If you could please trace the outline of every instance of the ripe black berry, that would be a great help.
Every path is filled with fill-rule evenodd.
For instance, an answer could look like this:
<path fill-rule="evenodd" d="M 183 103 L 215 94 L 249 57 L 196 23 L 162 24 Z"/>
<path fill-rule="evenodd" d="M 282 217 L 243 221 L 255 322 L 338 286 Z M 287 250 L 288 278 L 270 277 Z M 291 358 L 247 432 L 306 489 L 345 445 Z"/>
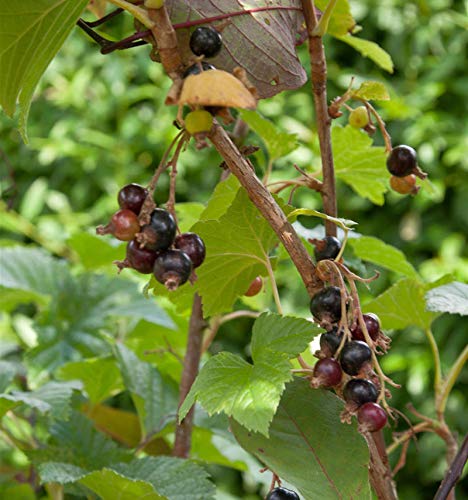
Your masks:
<path fill-rule="evenodd" d="M 342 376 L 342 370 L 339 363 L 335 359 L 331 358 L 326 358 L 318 361 L 315 365 L 313 374 L 318 383 L 317 385 L 328 387 L 332 387 L 337 385 L 341 382 Z"/>
<path fill-rule="evenodd" d="M 320 336 L 320 348 L 323 354 L 327 357 L 332 357 L 335 353 L 339 346 L 342 339 L 342 336 L 338 334 L 338 328 L 334 327 L 331 331 L 325 333 Z"/>
<path fill-rule="evenodd" d="M 261 276 L 257 276 L 251 283 L 249 287 L 245 293 L 244 294 L 245 296 L 250 297 L 257 295 L 261 290 L 263 286 L 263 280 Z"/>
<path fill-rule="evenodd" d="M 165 285 L 170 290 L 174 290 L 187 281 L 190 276 L 192 269 L 192 263 L 189 257 L 183 252 L 179 250 L 168 250 L 158 255 L 155 261 L 153 272 L 157 281 Z"/>
<path fill-rule="evenodd" d="M 359 341 L 352 341 L 345 344 L 341 352 L 340 358 L 340 362 L 344 372 L 350 375 L 357 375 L 360 371 L 365 363 L 370 362 L 372 354 L 371 350 L 365 342 Z"/>
<path fill-rule="evenodd" d="M 299 496 L 294 491 L 281 487 L 276 487 L 267 494 L 266 500 L 300 500 Z"/>
<path fill-rule="evenodd" d="M 164 209 L 157 208 L 151 213 L 150 223 L 142 228 L 142 237 L 138 240 L 146 247 L 153 250 L 165 250 L 171 246 L 174 241 L 176 230 L 176 223 L 172 215 Z"/>
<path fill-rule="evenodd" d="M 213 28 L 208 26 L 209 27 L 199 27 L 195 29 L 190 38 L 190 50 L 197 56 L 214 57 L 219 53 L 222 47 L 222 38 L 219 32 Z"/>
<path fill-rule="evenodd" d="M 320 321 L 327 321 L 331 323 L 337 322 L 341 317 L 341 293 L 339 287 L 331 286 L 323 289 L 312 297 L 310 304 L 310 310 L 313 316 Z"/>
<path fill-rule="evenodd" d="M 363 319 L 365 323 L 368 333 L 372 340 L 376 340 L 378 336 L 381 327 L 380 320 L 377 315 L 371 313 L 363 314 Z M 365 341 L 364 334 L 358 322 L 351 331 L 353 339 L 358 340 Z"/>
<path fill-rule="evenodd" d="M 341 243 L 339 239 L 335 237 L 331 236 L 327 236 L 321 240 L 312 240 L 315 245 L 314 254 L 317 261 L 328 259 L 335 259 L 338 255 L 341 249 Z"/>
<path fill-rule="evenodd" d="M 143 274 L 149 274 L 153 272 L 154 263 L 158 254 L 154 251 L 146 248 L 145 247 L 141 248 L 139 244 L 136 240 L 133 240 L 128 243 L 126 251 L 126 259 L 130 267 Z"/>
<path fill-rule="evenodd" d="M 174 241 L 174 247 L 182 251 L 187 254 L 192 262 L 193 268 L 199 267 L 203 262 L 205 258 L 206 253 L 206 249 L 203 240 L 197 234 L 193 233 L 184 233 L 177 236 Z"/>
<path fill-rule="evenodd" d="M 387 416 L 385 412 L 381 406 L 377 404 L 372 402 L 368 402 L 361 406 L 358 411 L 358 419 L 360 426 L 361 431 L 375 432 L 383 428 L 387 422 Z"/>
<path fill-rule="evenodd" d="M 96 233 L 100 235 L 111 234 L 121 241 L 131 241 L 139 231 L 140 227 L 137 215 L 129 209 L 121 209 L 113 215 L 109 223 L 105 226 L 100 226 L 96 229 Z"/>
<path fill-rule="evenodd" d="M 140 213 L 141 208 L 148 193 L 148 191 L 142 186 L 133 183 L 125 186 L 119 191 L 118 196 L 118 203 L 121 208 L 130 210 L 137 215 Z"/>
<path fill-rule="evenodd" d="M 401 146 L 394 147 L 387 158 L 387 162 L 386 162 L 388 171 L 393 175 L 397 177 L 405 177 L 412 173 L 417 167 L 417 158 L 416 151 L 412 148 L 406 145 L 399 145 Z"/>
<path fill-rule="evenodd" d="M 343 393 L 345 399 L 348 403 L 352 402 L 360 406 L 366 403 L 372 402 L 376 402 L 378 397 L 378 392 L 375 386 L 371 381 L 363 379 L 350 379 L 344 388 Z"/>
<path fill-rule="evenodd" d="M 198 63 L 194 64 L 190 66 L 185 70 L 183 74 L 183 78 L 185 78 L 192 75 L 196 75 L 200 73 L 201 71 L 216 70 L 215 66 L 212 65 L 204 61 L 200 63 L 202 68 L 200 70 L 200 64 Z"/>

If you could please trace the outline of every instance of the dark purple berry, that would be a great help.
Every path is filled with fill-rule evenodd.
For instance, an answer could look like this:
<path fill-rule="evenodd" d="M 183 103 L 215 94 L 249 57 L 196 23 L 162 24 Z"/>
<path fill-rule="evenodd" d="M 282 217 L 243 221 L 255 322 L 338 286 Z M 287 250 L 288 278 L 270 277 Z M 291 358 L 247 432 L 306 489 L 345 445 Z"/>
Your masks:
<path fill-rule="evenodd" d="M 194 30 L 190 38 L 190 50 L 197 56 L 214 57 L 219 53 L 222 47 L 222 38 L 219 32 L 215 29 L 209 26 L 207 27 L 199 27 Z"/>
<path fill-rule="evenodd" d="M 250 284 L 248 290 L 243 294 L 248 297 L 252 297 L 258 294 L 262 290 L 263 284 L 263 280 L 261 276 L 257 276 Z"/>
<path fill-rule="evenodd" d="M 118 194 L 118 203 L 121 208 L 130 210 L 137 215 L 139 215 L 142 206 L 148 193 L 148 191 L 143 187 L 137 184 L 128 184 L 121 189 Z"/>
<path fill-rule="evenodd" d="M 100 235 L 111 234 L 121 241 L 131 241 L 140 230 L 140 227 L 137 215 L 129 209 L 121 209 L 113 215 L 109 223 L 105 226 L 100 226 L 96 229 L 96 233 Z"/>
<path fill-rule="evenodd" d="M 338 334 L 338 328 L 334 327 L 331 331 L 325 333 L 320 336 L 320 348 L 323 354 L 327 357 L 331 357 L 334 355 L 340 344 L 342 339 L 342 336 Z"/>
<path fill-rule="evenodd" d="M 335 259 L 338 255 L 341 249 L 341 243 L 339 239 L 335 237 L 331 236 L 326 236 L 323 240 L 313 240 L 314 246 L 315 244 L 314 254 L 317 261 L 328 259 Z"/>
<path fill-rule="evenodd" d="M 165 250 L 171 246 L 174 241 L 176 230 L 176 223 L 172 215 L 164 209 L 157 208 L 151 213 L 150 223 L 142 228 L 143 238 L 138 240 L 146 247 L 156 251 L 161 250 Z"/>
<path fill-rule="evenodd" d="M 294 491 L 281 487 L 276 487 L 267 494 L 266 500 L 300 500 L 300 497 Z"/>
<path fill-rule="evenodd" d="M 174 290 L 187 281 L 190 276 L 192 269 L 192 263 L 189 257 L 183 252 L 179 250 L 168 250 L 158 255 L 155 261 L 153 272 L 157 281 L 165 285 L 170 290 Z"/>
<path fill-rule="evenodd" d="M 310 304 L 310 310 L 313 316 L 320 321 L 327 321 L 331 323 L 337 322 L 341 317 L 341 295 L 340 288 L 334 286 L 323 288 L 323 289 L 312 297 Z"/>
<path fill-rule="evenodd" d="M 128 243 L 126 251 L 126 259 L 130 267 L 143 274 L 149 274 L 153 272 L 154 263 L 158 254 L 154 251 L 146 248 L 145 247 L 141 248 L 139 244 L 136 240 L 133 240 Z"/>
<path fill-rule="evenodd" d="M 370 381 L 365 379 L 351 379 L 345 386 L 343 392 L 344 398 L 348 403 L 352 402 L 359 406 L 361 406 L 366 403 L 372 402 L 376 402 L 378 397 L 378 393 L 377 389 L 374 384 Z"/>
<path fill-rule="evenodd" d="M 365 364 L 371 360 L 372 355 L 372 351 L 366 343 L 361 341 L 352 341 L 345 344 L 340 355 L 340 362 L 344 372 L 350 375 L 357 375 Z"/>
<path fill-rule="evenodd" d="M 370 337 L 372 340 L 376 340 L 380 331 L 381 327 L 380 320 L 377 315 L 372 313 L 363 314 L 363 319 Z M 357 340 L 365 341 L 364 334 L 358 322 L 351 331 L 352 337 Z"/>
<path fill-rule="evenodd" d="M 359 422 L 361 431 L 375 432 L 381 429 L 386 425 L 387 421 L 387 416 L 385 412 L 381 406 L 373 402 L 369 402 L 364 404 L 359 408 L 357 417 Z"/>
<path fill-rule="evenodd" d="M 200 73 L 202 72 L 200 71 L 216 70 L 215 66 L 212 65 L 202 60 L 201 65 L 201 70 L 200 68 L 200 64 L 198 63 L 194 64 L 190 66 L 185 70 L 183 74 L 183 78 L 185 78 L 192 75 L 196 75 Z"/>
<path fill-rule="evenodd" d="M 192 262 L 193 268 L 199 267 L 203 262 L 205 258 L 206 253 L 206 249 L 203 240 L 197 234 L 193 233 L 184 233 L 177 236 L 174 241 L 174 246 L 188 255 Z"/>
<path fill-rule="evenodd" d="M 417 158 L 416 151 L 408 145 L 401 145 L 400 146 L 394 147 L 388 156 L 386 164 L 389 172 L 396 177 L 404 177 L 410 175 L 417 167 Z"/>
<path fill-rule="evenodd" d="M 315 365 L 313 374 L 319 383 L 318 385 L 326 387 L 332 387 L 337 385 L 341 382 L 342 376 L 342 370 L 339 363 L 335 359 L 331 358 L 326 358 L 318 361 Z"/>

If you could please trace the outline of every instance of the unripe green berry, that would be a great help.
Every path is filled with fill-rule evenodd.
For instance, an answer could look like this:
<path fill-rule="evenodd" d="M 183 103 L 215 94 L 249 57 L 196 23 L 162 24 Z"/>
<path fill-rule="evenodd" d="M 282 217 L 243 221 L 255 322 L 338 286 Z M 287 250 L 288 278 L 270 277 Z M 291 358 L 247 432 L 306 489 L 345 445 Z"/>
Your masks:
<path fill-rule="evenodd" d="M 144 2 L 144 6 L 149 9 L 159 9 L 163 7 L 165 2 L 163 1 L 165 0 L 145 0 Z"/>
<path fill-rule="evenodd" d="M 213 117 L 208 111 L 204 110 L 196 110 L 189 113 L 185 118 L 185 127 L 186 131 L 193 135 L 199 133 L 206 132 L 210 132 L 213 122 Z"/>
<path fill-rule="evenodd" d="M 365 106 L 360 106 L 352 110 L 349 116 L 349 123 L 352 127 L 359 128 L 363 128 L 367 126 L 369 122 L 369 118 L 367 110 Z"/>

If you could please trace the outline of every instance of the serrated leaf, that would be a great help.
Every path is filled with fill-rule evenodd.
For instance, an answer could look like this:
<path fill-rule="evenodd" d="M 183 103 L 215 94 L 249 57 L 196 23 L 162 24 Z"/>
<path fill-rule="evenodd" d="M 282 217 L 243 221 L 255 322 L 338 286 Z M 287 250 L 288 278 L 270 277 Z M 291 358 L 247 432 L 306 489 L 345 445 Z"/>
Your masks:
<path fill-rule="evenodd" d="M 348 125 L 343 128 L 338 126 L 332 127 L 332 143 L 334 155 L 336 176 L 348 184 L 361 196 L 368 199 L 378 205 L 383 205 L 384 199 L 383 195 L 388 189 L 389 174 L 386 168 L 386 156 L 384 148 L 372 146 L 372 140 L 367 134 Z"/>
<path fill-rule="evenodd" d="M 374 81 L 364 81 L 357 90 L 352 93 L 352 97 L 368 100 L 389 100 L 390 97 L 386 88 L 384 84 L 380 82 Z"/>
<path fill-rule="evenodd" d="M 390 55 L 376 43 L 371 41 L 355 37 L 349 34 L 342 36 L 337 36 L 338 39 L 349 45 L 359 52 L 365 57 L 367 57 L 383 69 L 390 73 L 393 73 L 394 66 Z"/>
<path fill-rule="evenodd" d="M 248 363 L 238 356 L 225 352 L 219 354 L 210 359 L 203 367 L 179 411 L 179 419 L 183 419 L 197 398 L 209 414 L 223 412 L 234 418 L 248 429 L 255 430 L 267 435 L 269 425 L 274 414 L 286 382 L 292 379 L 290 359 L 303 351 L 314 335 L 323 330 L 303 319 L 263 313 L 254 324 L 252 340 L 252 353 L 253 365 Z"/>
<path fill-rule="evenodd" d="M 13 116 L 18 98 L 21 110 L 20 127 L 23 137 L 27 137 L 25 129 L 31 98 L 38 81 L 76 23 L 88 0 L 21 0 L 21 2 L 10 2 L 6 0 L 0 0 L 0 73 L 2 77 L 0 81 L 0 103 L 8 115 Z"/>
<path fill-rule="evenodd" d="M 296 134 L 287 133 L 280 130 L 269 120 L 264 118 L 257 111 L 240 110 L 239 112 L 241 117 L 256 133 L 264 141 L 270 157 L 270 162 L 287 155 L 299 147 Z"/>
<path fill-rule="evenodd" d="M 287 386 L 270 427 L 269 438 L 259 433 L 249 432 L 233 419 L 231 423 L 232 431 L 242 447 L 251 453 L 283 479 L 290 483 L 307 499 L 334 500 L 338 498 L 371 499 L 367 470 L 369 455 L 365 440 L 356 430 L 356 425 L 342 424 L 339 417 L 344 405 L 332 392 L 311 389 L 309 383 L 302 379 L 296 379 Z"/>
<path fill-rule="evenodd" d="M 453 314 L 459 314 L 464 316 L 468 315 L 468 285 L 460 282 L 454 282 L 437 287 L 427 292 L 425 297 L 427 306 L 427 310 L 437 312 L 445 312 Z"/>
<path fill-rule="evenodd" d="M 373 237 L 362 236 L 358 238 L 349 239 L 348 243 L 353 249 L 356 256 L 365 261 L 371 262 L 392 271 L 414 278 L 419 276 L 414 268 L 407 260 L 403 252 L 392 246 L 385 243 L 380 239 Z"/>
<path fill-rule="evenodd" d="M 331 18 L 328 27 L 327 33 L 337 37 L 344 35 L 352 31 L 356 24 L 351 13 L 350 5 L 348 0 L 338 0 L 334 6 Z M 314 3 L 320 10 L 324 11 L 328 4 L 328 0 L 318 0 Z"/>
<path fill-rule="evenodd" d="M 217 184 L 207 206 L 200 216 L 200 220 L 203 220 L 218 219 L 225 214 L 235 198 L 240 188 L 240 183 L 234 175 L 230 175 L 227 179 Z"/>

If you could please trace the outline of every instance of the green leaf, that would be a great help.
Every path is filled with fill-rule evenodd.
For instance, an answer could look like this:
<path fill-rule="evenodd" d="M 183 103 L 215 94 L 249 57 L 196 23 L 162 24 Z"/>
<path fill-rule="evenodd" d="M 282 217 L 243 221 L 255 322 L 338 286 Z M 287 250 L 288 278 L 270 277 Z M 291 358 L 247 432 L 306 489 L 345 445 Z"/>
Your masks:
<path fill-rule="evenodd" d="M 427 310 L 437 312 L 447 312 L 453 314 L 468 315 L 468 285 L 460 282 L 454 282 L 437 287 L 427 292 L 425 297 L 427 305 Z"/>
<path fill-rule="evenodd" d="M 19 371 L 19 367 L 18 363 L 13 362 L 9 361 L 0 360 L 0 393 L 4 392 L 8 387 L 18 372 Z"/>
<path fill-rule="evenodd" d="M 240 186 L 239 182 L 234 175 L 230 175 L 227 179 L 217 184 L 217 185 L 209 201 L 207 206 L 200 216 L 200 220 L 204 220 L 204 221 L 213 219 L 216 220 L 226 213 L 226 212 L 231 205 L 239 190 Z"/>
<path fill-rule="evenodd" d="M 9 411 L 17 407 L 22 403 L 19 401 L 14 400 L 14 398 L 8 395 L 0 395 L 0 419 Z"/>
<path fill-rule="evenodd" d="M 252 351 L 253 365 L 248 363 L 238 356 L 225 352 L 212 357 L 203 367 L 179 411 L 179 419 L 183 419 L 197 398 L 209 414 L 224 412 L 249 429 L 255 430 L 267 435 L 269 423 L 273 417 L 286 382 L 292 379 L 290 359 L 303 352 L 311 338 L 323 330 L 303 319 L 263 313 L 254 324 L 252 340 Z"/>
<path fill-rule="evenodd" d="M 336 176 L 348 184 L 361 196 L 368 199 L 379 206 L 385 202 L 383 194 L 388 190 L 389 173 L 386 168 L 386 156 L 384 147 L 372 147 L 372 140 L 367 134 L 348 125 L 343 128 L 338 126 L 332 127 L 332 143 L 334 155 Z"/>
<path fill-rule="evenodd" d="M 264 142 L 269 154 L 270 162 L 287 155 L 296 149 L 298 146 L 297 135 L 288 133 L 279 130 L 270 120 L 263 118 L 257 111 L 240 110 L 239 113 L 241 117 L 261 138 Z"/>
<path fill-rule="evenodd" d="M 410 277 L 416 278 L 418 275 L 416 271 L 413 267 L 407 260 L 403 252 L 392 246 L 385 243 L 380 239 L 373 237 L 362 236 L 362 237 L 348 240 L 348 244 L 352 247 L 356 256 L 365 261 L 371 262 L 387 269 L 404 275 Z"/>
<path fill-rule="evenodd" d="M 23 0 L 19 3 L 6 0 L 0 0 L 0 73 L 2 77 L 0 81 L 0 104 L 5 110 L 8 115 L 13 116 L 18 98 L 21 110 L 20 119 L 20 127 L 22 135 L 26 138 L 26 122 L 33 93 L 38 81 L 76 23 L 88 0 Z"/>
<path fill-rule="evenodd" d="M 201 203 L 195 202 L 187 202 L 183 203 L 177 203 L 177 211 L 178 225 L 181 232 L 186 232 L 190 231 L 192 226 L 200 219 L 201 215 L 205 210 L 205 206 Z"/>
<path fill-rule="evenodd" d="M 367 469 L 369 456 L 365 440 L 356 430 L 356 425 L 341 424 L 340 413 L 343 409 L 343 402 L 329 391 L 311 389 L 308 382 L 302 379 L 296 379 L 287 386 L 271 425 L 268 438 L 261 434 L 249 432 L 233 419 L 231 423 L 232 431 L 242 447 L 251 453 L 279 476 L 293 485 L 307 499 L 334 500 L 338 498 L 371 499 Z"/>
<path fill-rule="evenodd" d="M 125 253 L 124 245 L 111 245 L 108 239 L 87 233 L 83 232 L 74 235 L 67 241 L 68 245 L 77 253 L 83 266 L 87 269 L 92 270 L 111 265 L 114 260 L 122 260 Z"/>
<path fill-rule="evenodd" d="M 1 494 L 3 494 L 4 498 L 10 500 L 36 500 L 37 497 L 31 485 L 29 484 L 13 484 L 15 485 L 8 486 L 0 491 Z"/>
<path fill-rule="evenodd" d="M 338 37 L 342 35 L 346 35 L 348 32 L 352 31 L 356 24 L 351 13 L 350 5 L 348 0 L 338 0 L 333 10 L 327 32 L 329 34 Z M 318 0 L 314 3 L 320 10 L 324 11 L 330 0 Z"/>
<path fill-rule="evenodd" d="M 357 90 L 352 93 L 353 98 L 359 98 L 367 100 L 390 100 L 390 97 L 386 88 L 384 84 L 380 82 L 374 81 L 364 81 Z"/>
<path fill-rule="evenodd" d="M 357 225 L 358 223 L 348 219 L 336 218 L 320 212 L 313 209 L 306 209 L 302 208 L 300 209 L 296 209 L 289 213 L 288 220 L 292 221 L 297 219 L 297 217 L 302 216 L 311 216 L 316 217 L 333 222 L 339 227 L 345 230 L 352 230 L 352 226 Z"/>
<path fill-rule="evenodd" d="M 383 69 L 390 73 L 393 73 L 394 66 L 390 55 L 376 43 L 371 41 L 355 37 L 349 34 L 346 34 L 342 36 L 337 36 L 338 39 L 349 45 L 366 57 L 370 58 L 374 62 Z"/>

